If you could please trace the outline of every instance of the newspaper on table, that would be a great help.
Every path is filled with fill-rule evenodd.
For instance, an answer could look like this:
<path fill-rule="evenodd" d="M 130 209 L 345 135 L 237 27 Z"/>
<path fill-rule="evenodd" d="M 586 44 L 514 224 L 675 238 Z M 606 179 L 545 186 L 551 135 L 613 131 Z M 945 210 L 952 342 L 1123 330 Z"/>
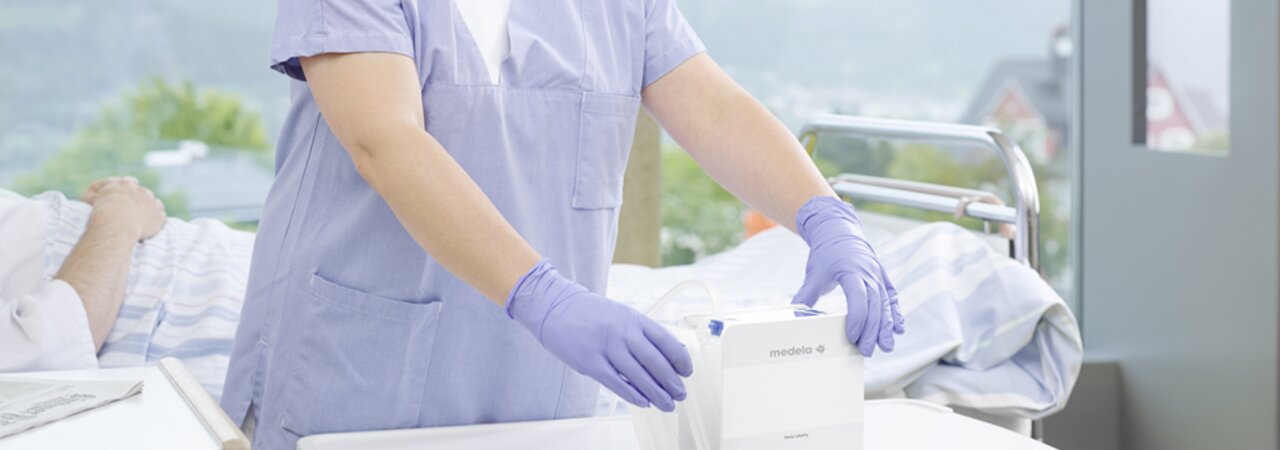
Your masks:
<path fill-rule="evenodd" d="M 139 394 L 143 388 L 143 380 L 107 381 L 77 381 L 0 378 L 0 438 L 65 418 L 84 411 Z"/>

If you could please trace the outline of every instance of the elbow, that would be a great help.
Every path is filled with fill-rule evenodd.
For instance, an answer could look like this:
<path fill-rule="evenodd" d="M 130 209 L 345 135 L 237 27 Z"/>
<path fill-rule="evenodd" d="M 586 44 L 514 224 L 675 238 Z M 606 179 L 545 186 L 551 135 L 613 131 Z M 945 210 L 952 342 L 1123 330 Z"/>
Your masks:
<path fill-rule="evenodd" d="M 356 170 L 365 181 L 371 185 L 376 187 L 377 173 L 377 167 L 375 153 L 366 147 L 349 146 L 345 146 Z"/>
<path fill-rule="evenodd" d="M 340 139 L 358 173 L 369 183 L 376 186 L 378 159 L 387 152 L 385 141 L 375 136 L 365 135 L 357 135 L 344 139 Z"/>
<path fill-rule="evenodd" d="M 414 149 L 426 133 L 422 128 L 415 126 L 384 126 L 373 129 L 338 134 L 339 140 L 349 155 L 356 170 L 371 186 L 377 187 L 380 173 L 390 164 L 395 164 L 396 155 Z"/>

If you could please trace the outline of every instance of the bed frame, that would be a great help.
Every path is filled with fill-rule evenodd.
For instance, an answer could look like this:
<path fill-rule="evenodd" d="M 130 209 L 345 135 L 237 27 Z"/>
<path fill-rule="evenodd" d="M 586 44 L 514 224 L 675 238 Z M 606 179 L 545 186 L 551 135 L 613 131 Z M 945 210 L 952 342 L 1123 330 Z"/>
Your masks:
<path fill-rule="evenodd" d="M 1008 243 L 1010 258 L 1039 271 L 1039 200 L 1035 177 L 1030 164 L 1020 147 L 1000 131 L 989 127 L 880 119 L 840 115 L 825 114 L 814 117 L 802 129 L 799 139 L 812 156 L 820 137 L 839 136 L 938 145 L 961 145 L 979 147 L 993 152 L 1004 165 L 1013 194 L 1014 205 L 1006 206 L 990 193 L 956 187 L 864 175 L 840 174 L 829 180 L 837 193 L 849 199 L 904 206 L 916 209 L 954 214 L 957 219 L 968 217 L 982 220 L 989 228 L 993 222 L 1002 228 L 1000 234 Z M 957 411 L 1025 433 L 1037 439 L 1042 439 L 1042 422 L 993 416 L 976 411 Z"/>
<path fill-rule="evenodd" d="M 988 223 L 1007 224 L 1013 227 L 1010 243 L 1010 257 L 1034 269 L 1039 269 L 1039 200 L 1034 173 L 1025 155 L 1018 145 L 998 130 L 990 127 L 881 119 L 841 115 L 825 114 L 814 117 L 801 129 L 800 140 L 812 156 L 819 137 L 836 135 L 872 139 L 940 145 L 968 145 L 987 149 L 994 153 L 1004 165 L 1014 194 L 1015 206 L 1006 206 L 987 202 L 995 196 L 989 193 L 956 187 L 862 175 L 842 174 L 831 178 L 833 188 L 841 195 L 853 199 L 904 206 L 930 211 L 956 213 L 958 217 L 972 217 Z"/>

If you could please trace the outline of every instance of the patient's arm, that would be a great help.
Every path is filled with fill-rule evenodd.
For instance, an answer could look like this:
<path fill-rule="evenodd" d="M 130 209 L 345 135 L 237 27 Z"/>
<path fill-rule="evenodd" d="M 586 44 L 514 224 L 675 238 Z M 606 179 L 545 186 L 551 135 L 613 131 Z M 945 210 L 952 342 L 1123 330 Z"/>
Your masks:
<path fill-rule="evenodd" d="M 835 194 L 810 160 L 795 137 L 754 98 L 736 83 L 705 53 L 693 57 L 644 89 L 642 95 L 645 107 L 687 152 L 718 182 L 733 194 L 778 223 L 795 231 L 797 210 L 814 196 Z"/>
<path fill-rule="evenodd" d="M 115 321 L 125 293 L 128 274 L 135 244 L 158 233 L 165 221 L 163 204 L 148 190 L 132 178 L 111 178 L 94 183 L 82 198 L 93 207 L 85 232 L 66 259 L 55 277 L 68 283 L 80 297 L 87 315 L 96 348 L 100 349 Z"/>

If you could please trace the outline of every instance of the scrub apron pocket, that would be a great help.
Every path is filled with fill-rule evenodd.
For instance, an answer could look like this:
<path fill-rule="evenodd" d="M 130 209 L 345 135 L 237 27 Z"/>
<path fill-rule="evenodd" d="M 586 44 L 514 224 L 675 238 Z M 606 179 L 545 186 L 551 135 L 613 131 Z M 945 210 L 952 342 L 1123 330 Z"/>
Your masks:
<path fill-rule="evenodd" d="M 282 428 L 300 436 L 324 433 L 416 427 L 418 420 L 442 302 L 417 303 L 381 297 L 336 284 L 317 274 L 311 277 L 307 294 L 294 298 L 280 332 L 296 343 L 297 353 L 290 358 L 291 364 L 284 371 L 289 381 L 282 394 Z"/>
<path fill-rule="evenodd" d="M 577 160 L 572 206 L 578 209 L 596 209 L 615 208 L 620 206 L 622 199 L 623 177 L 633 140 L 638 109 L 640 105 L 640 98 L 631 96 L 585 92 L 582 99 Z"/>

